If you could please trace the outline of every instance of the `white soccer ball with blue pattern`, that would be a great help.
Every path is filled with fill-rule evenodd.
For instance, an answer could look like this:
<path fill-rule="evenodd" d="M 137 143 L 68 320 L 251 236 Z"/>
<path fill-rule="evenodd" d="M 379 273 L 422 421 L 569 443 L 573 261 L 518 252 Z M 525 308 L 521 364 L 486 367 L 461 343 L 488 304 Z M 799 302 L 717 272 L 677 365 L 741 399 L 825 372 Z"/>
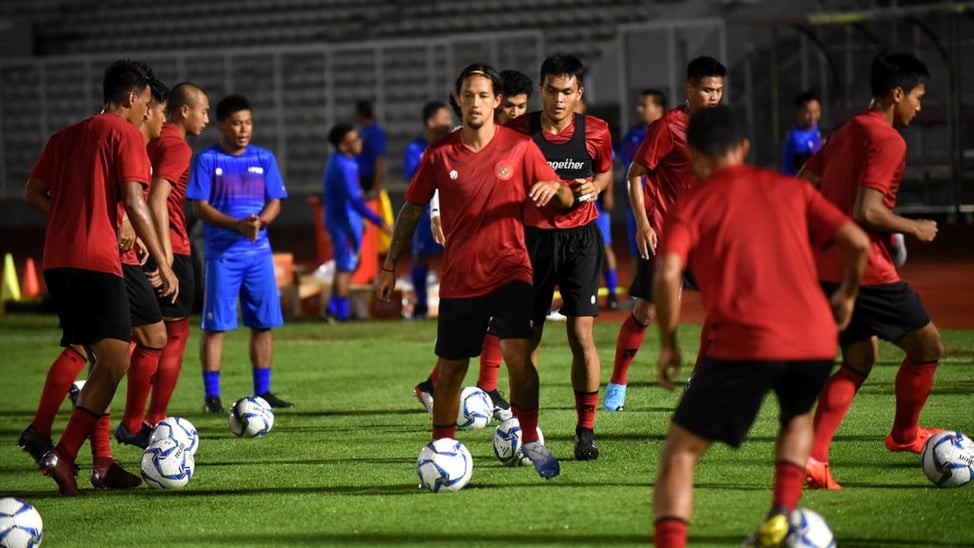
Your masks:
<path fill-rule="evenodd" d="M 426 445 L 421 451 L 417 459 L 417 471 L 420 482 L 420 487 L 435 492 L 456 491 L 464 487 L 471 479 L 473 467 L 472 456 L 464 445 L 455 439 L 447 438 L 441 438 Z"/>
<path fill-rule="evenodd" d="M 21 499 L 13 497 L 0 498 L 0 546 L 11 548 L 23 548 L 40 546 L 43 539 L 43 522 L 39 513 L 32 505 Z"/>
<path fill-rule="evenodd" d="M 272 408 L 264 399 L 257 396 L 248 396 L 235 401 L 231 407 L 228 420 L 230 430 L 239 437 L 261 437 L 269 433 L 274 424 L 274 414 Z"/>
<path fill-rule="evenodd" d="M 530 464 L 530 460 L 522 453 L 522 432 L 518 417 L 513 417 L 500 423 L 495 430 L 493 437 L 493 448 L 495 454 L 502 464 L 506 466 L 516 466 L 526 464 Z M 543 445 L 544 439 L 540 427 L 537 429 L 539 440 Z"/>
<path fill-rule="evenodd" d="M 149 446 L 163 439 L 171 439 L 181 446 L 188 452 L 195 457 L 198 446 L 199 438 L 197 430 L 193 424 L 185 418 L 177 417 L 168 417 L 157 423 L 153 429 L 149 439 Z"/>
<path fill-rule="evenodd" d="M 493 405 L 489 395 L 484 391 L 477 387 L 464 387 L 461 392 L 457 421 L 457 427 L 464 429 L 482 429 L 488 425 L 493 415 Z"/>
<path fill-rule="evenodd" d="M 147 447 L 142 456 L 141 465 L 142 477 L 150 487 L 161 489 L 176 489 L 184 487 L 192 478 L 195 468 L 195 459 L 191 454 L 175 441 L 171 439 L 162 439 Z"/>
<path fill-rule="evenodd" d="M 806 508 L 796 508 L 789 516 L 790 527 L 784 545 L 790 548 L 834 548 L 836 544 L 833 533 L 822 516 L 815 512 Z"/>
<path fill-rule="evenodd" d="M 938 487 L 958 487 L 969 483 L 974 475 L 974 442 L 962 433 L 951 431 L 946 431 L 931 436 L 925 444 L 921 453 L 921 462 L 923 470 L 929 479 Z"/>

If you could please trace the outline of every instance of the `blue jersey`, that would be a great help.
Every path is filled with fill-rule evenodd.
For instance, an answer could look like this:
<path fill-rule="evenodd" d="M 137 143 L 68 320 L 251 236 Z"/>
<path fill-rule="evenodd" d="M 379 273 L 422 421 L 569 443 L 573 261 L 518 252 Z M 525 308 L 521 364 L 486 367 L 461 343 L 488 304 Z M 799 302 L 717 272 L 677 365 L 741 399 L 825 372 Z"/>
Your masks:
<path fill-rule="evenodd" d="M 618 158 L 622 164 L 624 168 L 628 169 L 634 158 L 637 151 L 647 132 L 647 127 L 642 124 L 637 124 L 629 129 L 623 138 L 618 154 Z"/>
<path fill-rule="evenodd" d="M 805 162 L 822 147 L 821 135 L 817 123 L 807 130 L 794 126 L 789 130 L 785 140 L 782 164 L 782 172 L 791 175 L 796 175 Z"/>
<path fill-rule="evenodd" d="M 252 145 L 247 146 L 241 155 L 228 154 L 218 143 L 206 149 L 195 158 L 186 194 L 187 199 L 205 201 L 222 213 L 236 219 L 240 219 L 259 214 L 270 200 L 287 198 L 287 193 L 275 157 L 269 150 Z M 205 249 L 207 254 L 218 254 L 230 251 L 244 253 L 270 251 L 270 246 L 265 229 L 260 230 L 256 241 L 252 243 L 238 231 L 217 226 L 206 223 L 204 227 Z"/>
<path fill-rule="evenodd" d="M 407 181 L 410 181 L 418 168 L 424 152 L 430 143 L 423 137 L 419 137 L 408 143 L 403 155 L 403 176 Z"/>
<path fill-rule="evenodd" d="M 386 155 L 386 134 L 376 122 L 371 124 L 360 128 L 360 134 L 363 141 L 362 146 L 362 151 L 357 157 L 359 168 L 359 175 L 364 180 L 372 180 L 375 176 L 375 162 L 377 157 Z"/>
<path fill-rule="evenodd" d="M 359 168 L 355 158 L 336 152 L 329 159 L 326 165 L 323 182 L 323 196 L 325 220 L 329 227 L 335 227 L 357 233 L 362 232 L 362 217 L 367 218 L 375 224 L 382 224 L 379 216 L 365 205 L 359 185 Z"/>

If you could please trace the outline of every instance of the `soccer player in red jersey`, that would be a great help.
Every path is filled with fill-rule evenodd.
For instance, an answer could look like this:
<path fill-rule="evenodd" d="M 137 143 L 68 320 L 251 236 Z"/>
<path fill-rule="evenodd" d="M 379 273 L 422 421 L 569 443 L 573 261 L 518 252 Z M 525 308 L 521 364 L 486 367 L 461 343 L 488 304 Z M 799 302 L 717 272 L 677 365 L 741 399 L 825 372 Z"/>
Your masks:
<path fill-rule="evenodd" d="M 185 216 L 185 193 L 191 165 L 192 150 L 186 141 L 188 135 L 198 136 L 208 123 L 209 101 L 204 91 L 193 83 L 180 83 L 170 92 L 168 102 L 169 120 L 163 115 L 158 118 L 158 129 L 154 123 L 148 151 L 153 171 L 148 200 L 154 223 L 168 261 L 177 277 L 182 289 L 176 302 L 166 298 L 157 298 L 161 321 L 153 326 L 158 331 L 156 339 L 164 340 L 155 367 L 136 368 L 135 355 L 129 373 L 126 409 L 122 424 L 116 430 L 116 439 L 145 448 L 153 426 L 167 416 L 167 409 L 176 385 L 189 332 L 188 317 L 193 303 L 195 283 Z M 150 260 L 144 265 L 152 279 L 158 267 Z M 151 391 L 152 399 L 147 413 L 144 407 Z"/>
<path fill-rule="evenodd" d="M 455 438 L 460 389 L 470 358 L 479 355 L 488 326 L 500 339 L 502 352 L 511 378 L 513 414 L 520 419 L 525 453 L 543 478 L 558 476 L 561 466 L 538 439 L 538 375 L 530 360 L 531 334 L 532 268 L 524 237 L 523 210 L 547 206 L 550 201 L 568 208 L 575 202 L 568 186 L 561 184 L 532 140 L 493 122 L 493 114 L 500 101 L 500 77 L 491 66 L 476 63 L 464 69 L 455 83 L 454 96 L 462 111 L 462 127 L 428 147 L 418 170 L 405 193 L 406 202 L 397 217 L 391 242 L 376 289 L 380 299 L 390 300 L 395 284 L 395 263 L 407 247 L 423 209 L 438 189 L 443 210 L 450 212 L 441 219 L 446 240 L 442 270 L 436 351 L 439 371 L 433 408 L 433 439 Z"/>
<path fill-rule="evenodd" d="M 541 67 L 539 88 L 544 109 L 518 118 L 508 124 L 511 128 L 531 136 L 561 179 L 570 185 L 579 205 L 566 211 L 553 208 L 526 208 L 524 213 L 525 237 L 531 254 L 535 292 L 533 320 L 532 363 L 538 364 L 537 349 L 542 339 L 544 323 L 550 309 L 555 285 L 559 287 L 562 299 L 561 314 L 567 317 L 567 338 L 572 352 L 571 377 L 577 416 L 573 451 L 577 460 L 595 460 L 600 454 L 594 442 L 594 420 L 600 382 L 600 364 L 593 334 L 594 319 L 598 314 L 598 291 L 604 256 L 604 242 L 596 221 L 598 214 L 595 204 L 597 198 L 612 182 L 612 144 L 607 122 L 593 116 L 576 114 L 575 109 L 584 92 L 582 80 L 584 69 L 579 59 L 571 55 L 557 54 L 546 58 Z"/>
<path fill-rule="evenodd" d="M 41 471 L 55 480 L 62 495 L 79 495 L 74 461 L 81 446 L 109 405 L 118 383 L 129 367 L 130 318 L 116 234 L 117 218 L 116 202 L 122 201 L 134 228 L 154 258 L 161 262 L 164 256 L 141 191 L 149 182 L 149 162 L 145 150 L 145 141 L 138 128 L 147 117 L 152 73 L 143 62 L 119 61 L 106 68 L 103 84 L 107 105 L 104 112 L 69 127 L 51 137 L 30 174 L 25 191 L 25 202 L 49 216 L 44 251 L 44 276 L 57 309 L 63 332 L 61 345 L 83 345 L 93 358 L 89 378 L 80 392 L 76 406 L 57 446 L 40 458 Z M 177 295 L 179 285 L 170 267 L 160 267 L 161 295 Z"/>
<path fill-rule="evenodd" d="M 144 422 L 144 409 L 151 387 L 151 382 L 157 371 L 162 349 L 166 345 L 167 335 L 156 292 L 141 265 L 148 260 L 141 242 L 135 239 L 135 245 L 121 251 L 121 260 L 129 302 L 133 345 L 127 377 L 126 404 L 122 419 L 115 431 L 115 437 L 120 442 L 142 448 L 147 447 L 152 426 Z M 163 129 L 169 89 L 155 79 L 151 85 L 152 93 L 148 116 L 140 128 L 147 145 L 160 138 Z M 125 210 L 120 207 L 119 216 L 122 221 L 119 234 L 129 233 L 134 239 L 134 232 L 125 214 Z M 96 434 L 92 439 L 92 449 L 98 451 L 108 446 L 101 438 L 102 432 L 101 427 L 96 427 Z M 158 228 L 154 214 L 150 208 L 154 227 Z M 145 188 L 143 197 L 148 198 L 149 189 Z"/>
<path fill-rule="evenodd" d="M 484 338 L 481 354 L 477 386 L 486 392 L 491 399 L 493 416 L 500 421 L 507 420 L 512 416 L 510 405 L 498 388 L 497 383 L 502 357 L 499 340 L 495 334 L 488 333 Z M 532 83 L 528 76 L 516 70 L 509 69 L 500 72 L 502 82 L 500 106 L 495 110 L 494 121 L 496 125 L 502 125 L 524 114 L 532 91 Z M 431 412 L 438 368 L 434 367 L 427 379 L 414 387 L 414 396 Z M 434 197 L 431 204 L 430 229 L 434 238 L 440 245 L 444 245 L 445 238 L 442 233 L 440 209 L 438 198 Z"/>
<path fill-rule="evenodd" d="M 662 347 L 657 370 L 659 384 L 671 392 L 682 361 L 676 338 L 683 270 L 689 267 L 695 272 L 712 331 L 710 344 L 700 349 L 699 366 L 675 412 L 660 457 L 660 466 L 653 493 L 654 542 L 657 547 L 677 548 L 685 546 L 692 510 L 693 468 L 714 441 L 721 441 L 736 448 L 743 442 L 768 392 L 775 391 L 780 407 L 780 427 L 775 448 L 775 476 L 771 512 L 744 545 L 767 547 L 780 546 L 788 531 L 788 516 L 801 498 L 805 461 L 812 441 L 811 408 L 833 364 L 838 329 L 848 323 L 866 260 L 869 240 L 860 228 L 809 184 L 781 174 L 744 165 L 749 143 L 727 107 L 698 110 L 690 119 L 686 134 L 692 167 L 702 181 L 669 209 L 658 251 L 654 287 Z M 830 244 L 839 254 L 840 286 L 828 298 L 818 285 L 813 250 Z"/>
<path fill-rule="evenodd" d="M 685 134 L 689 117 L 697 111 L 718 105 L 722 96 L 726 68 L 717 60 L 705 55 L 691 60 L 687 67 L 685 90 L 687 97 L 686 104 L 671 109 L 664 116 L 651 124 L 629 168 L 627 176 L 630 207 L 636 219 L 637 271 L 628 293 L 635 301 L 632 312 L 621 325 L 617 339 L 612 377 L 607 385 L 603 406 L 608 411 L 622 411 L 625 403 L 628 370 L 642 344 L 647 328 L 655 316 L 655 307 L 653 301 L 653 266 L 657 242 L 667 214 L 682 196 L 697 183 L 689 159 Z M 688 279 L 688 285 L 692 286 L 692 280 Z"/>
<path fill-rule="evenodd" d="M 853 218 L 867 231 L 871 242 L 868 265 L 850 326 L 839 335 L 843 362 L 823 389 L 815 415 L 815 442 L 808 463 L 808 485 L 813 488 L 839 489 L 828 466 L 829 450 L 834 435 L 859 388 L 865 380 L 876 360 L 876 337 L 891 341 L 907 352 L 895 379 L 896 410 L 891 432 L 885 437 L 885 446 L 891 451 L 921 452 L 924 442 L 939 430 L 917 426 L 919 416 L 929 394 L 934 374 L 944 350 L 940 335 L 915 292 L 900 279 L 886 244 L 891 232 L 910 234 L 922 242 L 931 242 L 937 234 L 937 223 L 931 220 L 905 218 L 892 212 L 906 161 L 906 143 L 895 127 L 908 126 L 920 109 L 928 72 L 923 63 L 910 54 L 887 54 L 874 59 L 870 74 L 872 102 L 868 110 L 855 116 L 834 132 L 823 148 L 807 162 L 799 175 L 819 185 L 824 196 Z M 816 256 L 823 287 L 828 291 L 840 280 L 839 261 L 836 252 L 826 250 Z"/>

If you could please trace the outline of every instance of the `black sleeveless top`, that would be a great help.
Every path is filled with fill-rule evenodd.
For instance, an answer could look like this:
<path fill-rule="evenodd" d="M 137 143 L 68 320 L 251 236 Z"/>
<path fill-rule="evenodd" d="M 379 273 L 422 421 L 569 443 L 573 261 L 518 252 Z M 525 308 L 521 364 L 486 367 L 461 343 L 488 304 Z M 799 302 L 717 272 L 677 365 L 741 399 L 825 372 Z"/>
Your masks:
<path fill-rule="evenodd" d="M 577 178 L 590 178 L 594 176 L 593 161 L 586 146 L 585 115 L 576 114 L 574 121 L 574 134 L 569 141 L 559 144 L 552 143 L 544 138 L 541 126 L 541 111 L 529 113 L 530 119 L 530 135 L 542 152 L 548 163 L 562 180 L 571 181 Z"/>

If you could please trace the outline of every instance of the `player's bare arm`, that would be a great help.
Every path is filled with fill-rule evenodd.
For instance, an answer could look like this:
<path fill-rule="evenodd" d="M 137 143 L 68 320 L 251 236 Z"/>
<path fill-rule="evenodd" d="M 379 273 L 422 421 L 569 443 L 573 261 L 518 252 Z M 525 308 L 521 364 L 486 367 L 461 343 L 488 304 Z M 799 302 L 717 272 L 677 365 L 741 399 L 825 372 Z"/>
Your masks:
<path fill-rule="evenodd" d="M 33 178 L 28 178 L 24 194 L 24 201 L 30 206 L 46 216 L 49 214 L 50 206 L 49 185 L 44 181 Z"/>
<path fill-rule="evenodd" d="M 137 238 L 134 228 L 131 223 L 126 212 L 122 211 L 120 222 L 116 232 L 119 249 L 122 251 L 128 251 L 136 244 Z"/>
<path fill-rule="evenodd" d="M 604 212 L 611 212 L 614 208 L 614 195 L 613 191 L 614 181 L 614 173 L 612 169 L 596 175 L 596 179 L 603 177 L 605 178 L 605 182 L 600 193 L 602 194 L 602 207 Z"/>
<path fill-rule="evenodd" d="M 851 319 L 854 303 L 858 293 L 859 285 L 867 264 L 870 241 L 866 233 L 853 222 L 849 222 L 840 227 L 831 240 L 840 248 L 844 269 L 843 280 L 839 287 L 830 297 L 830 301 L 837 326 L 840 331 L 847 327 Z"/>
<path fill-rule="evenodd" d="M 604 172 L 596 174 L 590 179 L 576 179 L 577 184 L 572 189 L 576 199 L 580 202 L 585 202 L 597 199 L 598 195 L 611 186 L 612 172 L 611 169 Z"/>
<path fill-rule="evenodd" d="M 797 177 L 805 180 L 809 182 L 817 188 L 821 188 L 821 179 L 819 175 L 814 173 L 805 167 L 802 167 L 797 176 Z"/>
<path fill-rule="evenodd" d="M 634 161 L 630 166 L 627 176 L 627 189 L 631 207 L 637 226 L 636 237 L 637 249 L 641 258 L 648 261 L 654 252 L 659 239 L 656 232 L 651 226 L 645 211 L 645 202 L 642 179 L 649 173 L 646 167 Z"/>
<path fill-rule="evenodd" d="M 674 377 L 679 374 L 681 362 L 681 356 L 677 345 L 676 334 L 680 313 L 680 304 L 679 300 L 682 281 L 683 264 L 679 256 L 673 253 L 668 253 L 658 258 L 656 271 L 654 275 L 654 298 L 659 327 L 661 348 L 657 369 L 657 379 L 661 386 L 670 391 L 675 389 Z"/>
<path fill-rule="evenodd" d="M 376 289 L 378 298 L 384 301 L 389 301 L 395 286 L 395 267 L 396 263 L 410 242 L 423 210 L 424 206 L 405 201 L 396 219 L 390 244 L 385 260 L 382 265 Z"/>
<path fill-rule="evenodd" d="M 136 182 L 126 182 L 121 186 L 122 192 L 122 201 L 127 215 L 136 233 L 145 245 L 153 259 L 159 264 L 159 274 L 162 281 L 160 296 L 170 296 L 174 303 L 179 293 L 178 281 L 169 264 L 166 263 L 161 244 L 155 230 L 148 207 L 143 199 L 143 184 Z"/>
<path fill-rule="evenodd" d="M 922 242 L 930 242 L 936 237 L 938 230 L 937 224 L 934 220 L 920 219 L 911 219 L 897 215 L 885 205 L 883 195 L 880 191 L 870 188 L 860 187 L 854 209 L 854 219 L 868 229 L 881 232 L 892 233 L 898 232 L 912 235 Z"/>
<path fill-rule="evenodd" d="M 543 207 L 551 203 L 556 207 L 563 209 L 569 209 L 576 201 L 576 197 L 571 187 L 559 181 L 540 181 L 531 186 L 529 193 L 530 199 L 539 207 Z"/>
<path fill-rule="evenodd" d="M 149 206 L 155 226 L 156 231 L 159 236 L 168 264 L 172 265 L 173 259 L 173 254 L 169 228 L 168 199 L 173 186 L 171 182 L 163 178 L 153 178 L 149 194 Z"/>

